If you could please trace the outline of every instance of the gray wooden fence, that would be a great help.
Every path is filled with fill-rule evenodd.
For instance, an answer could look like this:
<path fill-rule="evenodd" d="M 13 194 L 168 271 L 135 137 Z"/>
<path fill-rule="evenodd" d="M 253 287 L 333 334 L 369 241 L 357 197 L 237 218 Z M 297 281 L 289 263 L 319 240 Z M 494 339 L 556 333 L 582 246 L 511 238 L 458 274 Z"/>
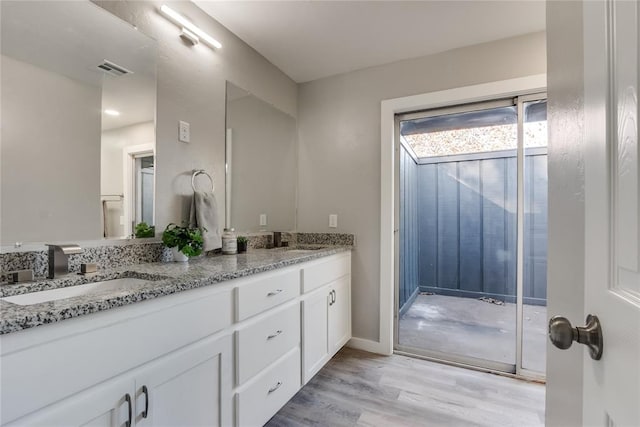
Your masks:
<path fill-rule="evenodd" d="M 489 154 L 457 156 L 453 162 L 450 158 L 431 159 L 428 164 L 417 164 L 403 147 L 401 151 L 400 178 L 400 278 L 399 299 L 400 307 L 408 308 L 418 291 L 465 297 L 491 297 L 514 303 L 516 292 L 516 227 L 517 183 L 515 150 Z M 525 228 L 524 303 L 546 305 L 547 187 L 546 149 L 528 150 L 525 160 Z"/>
<path fill-rule="evenodd" d="M 408 308 L 417 295 L 420 281 L 418 268 L 420 253 L 419 248 L 418 199 L 418 165 L 402 146 L 400 160 L 400 202 L 399 241 L 400 262 L 399 271 L 400 279 L 399 294 L 399 307 Z"/>

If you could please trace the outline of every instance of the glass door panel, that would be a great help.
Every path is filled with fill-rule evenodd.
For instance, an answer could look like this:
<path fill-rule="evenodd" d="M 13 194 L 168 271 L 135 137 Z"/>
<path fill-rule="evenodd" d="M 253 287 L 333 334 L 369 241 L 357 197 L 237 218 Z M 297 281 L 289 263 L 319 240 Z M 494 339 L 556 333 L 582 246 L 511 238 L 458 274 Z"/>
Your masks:
<path fill-rule="evenodd" d="M 447 359 L 514 372 L 516 361 L 516 334 L 517 142 L 517 109 L 511 99 L 455 109 L 448 113 L 433 115 L 418 113 L 399 118 L 399 138 L 401 142 L 400 173 L 399 269 L 397 339 L 398 348 Z"/>

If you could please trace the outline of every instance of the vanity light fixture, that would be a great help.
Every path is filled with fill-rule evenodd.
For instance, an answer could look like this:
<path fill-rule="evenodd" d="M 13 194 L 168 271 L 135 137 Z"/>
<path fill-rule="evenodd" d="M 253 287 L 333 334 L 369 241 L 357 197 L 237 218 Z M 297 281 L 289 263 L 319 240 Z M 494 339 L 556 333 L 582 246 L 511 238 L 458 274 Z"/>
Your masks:
<path fill-rule="evenodd" d="M 187 29 L 183 27 L 180 37 L 194 45 L 198 44 L 199 42 L 199 38 L 193 33 Z"/>
<path fill-rule="evenodd" d="M 201 39 L 209 45 L 218 49 L 222 48 L 221 43 L 216 40 L 185 18 L 166 5 L 161 5 L 160 11 L 172 20 L 181 26 L 182 26 L 181 38 L 189 40 L 194 45 Z"/>
<path fill-rule="evenodd" d="M 104 113 L 111 116 L 120 116 L 120 112 L 116 110 L 110 109 L 106 109 L 105 108 Z"/>

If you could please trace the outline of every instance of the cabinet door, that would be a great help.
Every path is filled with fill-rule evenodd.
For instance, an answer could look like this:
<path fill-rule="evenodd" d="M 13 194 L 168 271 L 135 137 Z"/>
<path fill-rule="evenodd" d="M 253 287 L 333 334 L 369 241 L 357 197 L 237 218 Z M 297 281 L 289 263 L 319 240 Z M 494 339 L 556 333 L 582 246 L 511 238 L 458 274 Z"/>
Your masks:
<path fill-rule="evenodd" d="M 328 318 L 329 288 L 325 287 L 304 298 L 302 302 L 303 333 L 302 338 L 302 381 L 304 385 L 312 378 L 329 359 L 328 334 Z"/>
<path fill-rule="evenodd" d="M 227 335 L 219 338 L 208 338 L 163 357 L 146 365 L 135 374 L 136 400 L 135 420 L 137 426 L 229 426 L 231 422 L 232 399 L 231 394 L 231 374 L 233 369 L 231 356 L 232 346 L 231 336 Z"/>
<path fill-rule="evenodd" d="M 350 276 L 345 276 L 332 283 L 330 287 L 334 292 L 333 298 L 330 298 L 329 313 L 329 328 L 328 332 L 329 342 L 329 357 L 332 357 L 351 337 L 351 323 Z"/>
<path fill-rule="evenodd" d="M 129 419 L 129 408 L 131 408 L 132 420 L 134 411 L 133 393 L 134 383 L 131 378 L 123 377 L 118 378 L 90 388 L 52 405 L 9 423 L 5 426 L 34 426 L 51 427 L 58 426 L 62 427 L 81 426 L 106 427 L 122 427 Z M 125 399 L 128 394 L 130 400 Z"/>

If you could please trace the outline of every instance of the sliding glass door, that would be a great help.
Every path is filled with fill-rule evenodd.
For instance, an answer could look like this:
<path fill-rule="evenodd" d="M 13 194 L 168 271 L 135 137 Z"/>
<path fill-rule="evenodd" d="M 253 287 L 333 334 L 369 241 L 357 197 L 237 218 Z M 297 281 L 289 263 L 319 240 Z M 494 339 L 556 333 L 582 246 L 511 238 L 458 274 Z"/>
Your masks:
<path fill-rule="evenodd" d="M 544 371 L 546 276 L 546 103 L 542 95 L 450 107 L 398 116 L 396 122 L 399 155 L 398 204 L 398 243 L 395 346 L 397 350 L 507 372 Z"/>

